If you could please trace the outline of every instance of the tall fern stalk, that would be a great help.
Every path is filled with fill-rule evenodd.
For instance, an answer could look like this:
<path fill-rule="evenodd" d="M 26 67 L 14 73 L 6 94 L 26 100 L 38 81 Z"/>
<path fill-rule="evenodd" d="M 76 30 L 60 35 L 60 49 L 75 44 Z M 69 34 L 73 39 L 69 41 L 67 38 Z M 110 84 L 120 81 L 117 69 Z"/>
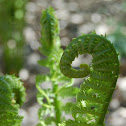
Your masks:
<path fill-rule="evenodd" d="M 37 62 L 41 65 L 49 68 L 49 74 L 39 75 L 36 78 L 36 88 L 38 89 L 37 98 L 38 101 L 41 106 L 41 107 L 38 112 L 39 120 L 40 121 L 38 125 L 39 126 L 57 125 L 63 121 L 64 121 L 64 117 L 62 116 L 62 112 L 65 111 L 67 113 L 71 112 L 69 111 L 71 110 L 67 107 L 71 105 L 72 107 L 72 103 L 70 103 L 64 104 L 62 101 L 63 98 L 68 97 L 75 97 L 76 93 L 78 92 L 78 88 L 72 87 L 73 81 L 73 79 L 68 78 L 63 75 L 60 71 L 60 67 L 59 67 L 61 55 L 62 55 L 63 51 L 60 47 L 59 30 L 59 22 L 55 15 L 55 14 L 54 10 L 50 7 L 48 8 L 42 12 L 41 23 L 42 28 L 41 31 L 42 35 L 41 42 L 42 46 L 40 49 L 41 53 L 45 55 L 47 57 L 46 58 Z M 42 89 L 41 84 L 42 86 L 43 82 L 51 82 L 52 86 L 52 88 Z"/>

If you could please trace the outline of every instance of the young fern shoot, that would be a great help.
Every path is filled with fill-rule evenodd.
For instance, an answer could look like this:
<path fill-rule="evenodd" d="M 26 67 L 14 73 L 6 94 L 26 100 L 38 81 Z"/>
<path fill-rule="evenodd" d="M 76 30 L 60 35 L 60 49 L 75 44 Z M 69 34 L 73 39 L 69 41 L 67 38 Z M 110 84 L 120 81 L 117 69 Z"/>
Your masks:
<path fill-rule="evenodd" d="M 21 81 L 13 75 L 6 75 L 1 77 L 0 78 L 0 126 L 21 126 L 21 124 L 23 117 L 18 115 L 18 111 L 20 106 L 24 103 L 25 99 L 25 90 L 23 86 Z"/>
<path fill-rule="evenodd" d="M 42 14 L 41 21 L 42 31 L 41 29 L 42 37 L 41 39 L 42 47 L 40 50 L 46 57 L 47 58 L 37 62 L 41 65 L 49 68 L 50 72 L 47 74 L 42 75 L 38 75 L 36 78 L 36 88 L 38 89 L 37 98 L 38 103 L 42 106 L 41 107 L 38 112 L 39 120 L 39 124 L 36 126 L 45 126 L 54 125 L 58 126 L 58 123 L 61 123 L 63 120 L 64 122 L 64 117 L 62 116 L 62 112 L 64 111 L 70 113 L 69 106 L 74 105 L 71 103 L 67 103 L 66 105 L 60 100 L 66 97 L 75 97 L 77 92 L 79 91 L 78 88 L 72 87 L 73 81 L 74 80 L 67 77 L 65 77 L 60 71 L 60 67 L 59 67 L 61 55 L 62 55 L 63 51 L 60 47 L 59 30 L 59 22 L 55 15 L 54 9 L 50 7 L 45 10 L 44 10 Z M 42 89 L 41 84 L 44 82 L 51 82 L 52 86 L 51 87 L 53 88 Z"/>
<path fill-rule="evenodd" d="M 92 34 L 83 35 L 73 40 L 66 48 L 61 58 L 60 63 L 60 68 L 62 73 L 66 76 L 72 78 L 80 78 L 85 77 L 90 74 L 90 77 L 83 81 L 83 82 L 80 87 L 80 91 L 77 95 L 77 101 L 76 106 L 72 107 L 72 115 L 74 119 L 75 120 L 70 120 L 66 121 L 61 124 L 58 125 L 61 126 L 105 126 L 104 121 L 105 115 L 113 93 L 119 73 L 119 66 L 118 55 L 110 41 L 107 40 L 106 37 L 102 36 L 103 35 L 98 35 L 94 32 L 92 32 Z M 80 66 L 81 70 L 77 70 L 72 68 L 71 65 L 72 62 L 78 54 L 87 54 L 85 53 L 91 54 L 93 59 L 92 58 L 92 63 L 90 67 L 86 64 L 81 64 Z"/>

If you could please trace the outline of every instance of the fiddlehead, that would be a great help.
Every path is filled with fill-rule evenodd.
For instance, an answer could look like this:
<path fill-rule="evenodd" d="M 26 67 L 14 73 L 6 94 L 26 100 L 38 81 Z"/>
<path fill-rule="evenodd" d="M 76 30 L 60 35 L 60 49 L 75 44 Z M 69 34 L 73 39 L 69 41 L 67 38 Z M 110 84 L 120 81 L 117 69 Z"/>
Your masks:
<path fill-rule="evenodd" d="M 19 116 L 18 113 L 19 108 L 23 103 L 25 99 L 25 90 L 20 80 L 13 75 L 8 75 L 0 77 L 0 126 L 20 126 L 22 121 L 23 117 Z"/>
<path fill-rule="evenodd" d="M 107 109 L 115 87 L 119 72 L 119 66 L 118 55 L 115 50 L 112 44 L 104 37 L 93 33 L 91 34 L 83 35 L 73 40 L 66 48 L 61 58 L 60 65 L 61 72 L 66 76 L 70 77 L 71 78 L 76 78 L 80 77 L 81 78 L 90 75 L 90 77 L 83 82 L 80 87 L 80 91 L 77 95 L 77 102 L 76 106 L 72 107 L 72 116 L 73 116 L 75 120 L 69 120 L 59 125 L 64 126 L 103 126 L 104 118 L 107 111 Z M 93 59 L 92 58 L 92 62 L 91 69 L 88 65 L 82 64 L 81 63 L 80 68 L 82 68 L 85 70 L 76 70 L 71 67 L 72 62 L 78 54 L 87 54 L 85 53 L 91 54 Z"/>
<path fill-rule="evenodd" d="M 53 8 L 52 7 L 48 7 L 47 9 L 42 12 L 41 23 L 42 28 L 41 30 L 42 38 L 41 36 L 42 49 L 42 53 L 46 55 L 46 54 L 50 54 L 49 53 L 54 47 L 55 45 L 55 48 L 59 48 L 60 46 L 59 31 L 60 30 L 59 27 L 59 22 L 56 16 L 55 17 L 55 12 Z"/>

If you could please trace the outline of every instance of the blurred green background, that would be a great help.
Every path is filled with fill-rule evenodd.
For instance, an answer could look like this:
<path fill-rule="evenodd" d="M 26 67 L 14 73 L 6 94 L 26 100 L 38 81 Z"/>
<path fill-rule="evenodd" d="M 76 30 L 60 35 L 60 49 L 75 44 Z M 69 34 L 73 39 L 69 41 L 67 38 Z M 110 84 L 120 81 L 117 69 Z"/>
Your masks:
<path fill-rule="evenodd" d="M 3 64 L 3 73 L 14 74 L 14 72 L 17 76 L 19 71 L 23 65 L 24 45 L 23 28 L 24 28 L 25 20 L 24 22 L 25 7 L 26 1 L 18 0 L 11 0 L 9 1 L 5 0 L 1 0 L 0 3 L 0 39 L 0 45 L 2 46 L 3 50 L 2 62 Z"/>
<path fill-rule="evenodd" d="M 27 98 L 26 102 L 22 108 L 20 113 L 25 116 L 23 126 L 35 126 L 38 120 L 37 113 L 38 108 L 41 107 L 37 103 L 36 99 L 35 76 L 40 73 L 42 74 L 48 72 L 48 68 L 40 67 L 37 63 L 37 61 L 46 57 L 37 50 L 40 46 L 40 41 L 41 35 L 40 31 L 41 29 L 40 22 L 41 12 L 45 9 L 50 5 L 55 9 L 58 18 L 60 22 L 60 35 L 62 47 L 63 48 L 74 38 L 82 34 L 82 33 L 87 34 L 95 29 L 97 34 L 107 34 L 107 38 L 113 43 L 116 49 L 119 53 L 120 67 L 120 76 L 117 82 L 117 87 L 113 96 L 109 109 L 110 113 L 106 117 L 106 126 L 125 126 L 126 122 L 126 0 L 65 0 L 0 0 L 0 75 L 9 74 L 14 74 L 20 77 L 24 83 L 27 93 Z M 90 61 L 90 57 L 88 55 L 77 59 L 75 66 L 83 60 Z M 79 85 L 82 80 L 76 79 L 75 78 L 75 85 Z"/>

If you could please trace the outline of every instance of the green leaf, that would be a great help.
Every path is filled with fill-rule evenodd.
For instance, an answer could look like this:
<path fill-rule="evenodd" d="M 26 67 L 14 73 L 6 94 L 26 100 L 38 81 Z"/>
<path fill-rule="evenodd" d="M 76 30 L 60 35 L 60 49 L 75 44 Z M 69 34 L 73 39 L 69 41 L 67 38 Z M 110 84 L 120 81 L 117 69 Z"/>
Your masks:
<path fill-rule="evenodd" d="M 39 60 L 38 63 L 39 64 L 42 66 L 48 67 L 49 65 L 49 60 L 47 59 L 42 59 L 44 60 Z"/>
<path fill-rule="evenodd" d="M 65 111 L 66 115 L 67 114 L 71 113 L 72 106 L 73 107 L 77 104 L 70 102 L 66 103 L 63 107 L 62 105 L 62 111 Z"/>
<path fill-rule="evenodd" d="M 43 106 L 39 109 L 38 113 L 39 121 L 40 119 L 40 124 L 42 124 L 42 123 L 47 125 L 48 124 L 52 124 L 50 123 L 54 121 L 54 108 L 53 107 L 49 108 Z"/>
<path fill-rule="evenodd" d="M 44 104 L 43 103 L 44 96 L 39 92 L 37 92 L 37 100 L 40 105 Z"/>
<path fill-rule="evenodd" d="M 79 88 L 75 87 L 65 87 L 61 89 L 58 93 L 58 94 L 64 98 L 65 97 L 70 97 L 77 96 L 75 95 L 79 92 Z"/>
<path fill-rule="evenodd" d="M 47 75 L 37 75 L 36 78 L 36 84 L 38 85 L 43 84 L 41 83 L 46 81 L 47 83 L 50 79 L 48 78 L 51 78 Z"/>

